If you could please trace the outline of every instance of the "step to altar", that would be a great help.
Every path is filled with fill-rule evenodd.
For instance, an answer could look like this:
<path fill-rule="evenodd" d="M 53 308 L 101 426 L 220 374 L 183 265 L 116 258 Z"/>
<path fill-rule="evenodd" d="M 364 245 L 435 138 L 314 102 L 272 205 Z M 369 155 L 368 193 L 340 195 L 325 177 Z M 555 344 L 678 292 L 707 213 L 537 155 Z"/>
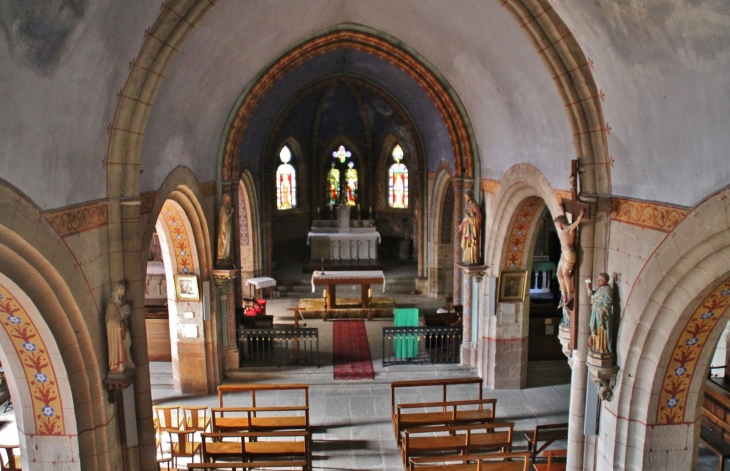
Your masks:
<path fill-rule="evenodd" d="M 305 319 L 322 319 L 326 320 L 343 319 L 372 319 L 393 318 L 393 311 L 396 306 L 395 299 L 391 297 L 379 297 L 370 299 L 370 308 L 366 309 L 362 309 L 362 302 L 360 298 L 343 298 L 337 299 L 337 307 L 333 309 L 325 309 L 325 300 L 322 298 L 315 298 L 301 299 L 298 306 L 302 315 Z"/>

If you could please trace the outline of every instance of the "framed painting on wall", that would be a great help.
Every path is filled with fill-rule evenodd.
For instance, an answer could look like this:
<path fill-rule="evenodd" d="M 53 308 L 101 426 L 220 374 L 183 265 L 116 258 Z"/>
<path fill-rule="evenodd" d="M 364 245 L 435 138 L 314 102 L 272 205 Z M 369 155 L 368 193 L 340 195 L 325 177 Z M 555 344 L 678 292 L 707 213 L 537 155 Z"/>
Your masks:
<path fill-rule="evenodd" d="M 521 302 L 525 299 L 527 284 L 527 271 L 521 270 L 512 270 L 508 271 L 502 271 L 500 275 L 499 286 L 499 302 Z"/>
<path fill-rule="evenodd" d="M 197 279 L 196 275 L 174 275 L 177 301 L 200 301 L 200 296 Z"/>

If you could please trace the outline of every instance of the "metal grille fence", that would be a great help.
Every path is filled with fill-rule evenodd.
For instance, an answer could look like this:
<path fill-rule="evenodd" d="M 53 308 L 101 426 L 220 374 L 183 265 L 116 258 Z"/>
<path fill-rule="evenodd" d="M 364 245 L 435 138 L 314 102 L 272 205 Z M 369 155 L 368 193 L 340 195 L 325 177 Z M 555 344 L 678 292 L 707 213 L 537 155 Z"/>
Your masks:
<path fill-rule="evenodd" d="M 296 364 L 303 364 L 320 366 L 319 359 L 319 349 L 318 328 L 273 328 L 271 329 L 239 329 L 239 353 L 241 366 L 278 366 Z"/>
<path fill-rule="evenodd" d="M 383 366 L 387 366 L 399 364 L 424 364 L 459 363 L 463 330 L 462 327 L 437 327 L 389 327 L 383 328 L 383 352 L 382 356 Z"/>

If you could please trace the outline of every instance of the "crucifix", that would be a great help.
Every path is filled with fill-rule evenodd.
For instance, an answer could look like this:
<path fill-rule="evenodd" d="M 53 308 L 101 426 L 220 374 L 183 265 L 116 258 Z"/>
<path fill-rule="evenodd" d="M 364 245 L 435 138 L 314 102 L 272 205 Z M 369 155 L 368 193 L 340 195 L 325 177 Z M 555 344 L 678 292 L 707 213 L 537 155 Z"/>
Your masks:
<path fill-rule="evenodd" d="M 575 351 L 578 332 L 578 303 L 574 301 L 575 295 L 578 291 L 578 282 L 574 267 L 580 267 L 577 247 L 580 247 L 580 235 L 579 226 L 582 220 L 591 218 L 589 205 L 578 201 L 578 190 L 577 186 L 578 172 L 578 160 L 571 160 L 571 198 L 562 198 L 562 206 L 565 214 L 571 214 L 571 223 L 568 223 L 567 216 L 559 216 L 555 218 L 556 227 L 561 244 L 561 256 L 557 274 L 561 290 L 561 306 L 570 324 L 570 336 L 569 349 Z"/>

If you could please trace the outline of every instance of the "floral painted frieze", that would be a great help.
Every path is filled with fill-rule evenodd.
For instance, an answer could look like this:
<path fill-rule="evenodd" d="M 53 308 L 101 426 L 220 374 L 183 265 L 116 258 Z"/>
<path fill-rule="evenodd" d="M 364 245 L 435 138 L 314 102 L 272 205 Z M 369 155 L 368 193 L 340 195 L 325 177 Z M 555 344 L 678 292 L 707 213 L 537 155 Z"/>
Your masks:
<path fill-rule="evenodd" d="M 36 434 L 41 435 L 65 435 L 65 429 L 62 404 L 56 376 L 48 350 L 35 325 L 28 313 L 4 285 L 0 285 L 0 321 L 12 344 L 22 365 L 31 395 Z M 16 381 L 19 379 L 16 371 Z"/>
<path fill-rule="evenodd" d="M 504 269 L 511 270 L 518 269 L 522 266 L 527 236 L 534 218 L 538 211 L 542 206 L 542 199 L 538 197 L 529 197 L 522 205 L 513 224 L 508 241 Z"/>
<path fill-rule="evenodd" d="M 667 233 L 671 232 L 686 215 L 688 210 L 682 208 L 649 202 L 643 202 L 617 198 L 612 198 L 610 205 L 611 218 L 621 222 Z"/>
<path fill-rule="evenodd" d="M 711 332 L 730 306 L 730 279 L 728 279 L 709 294 L 692 314 L 677 342 L 670 358 L 670 362 L 664 378 L 659 400 L 657 424 L 674 424 L 683 422 L 684 418 L 688 393 L 699 358 Z"/>
<path fill-rule="evenodd" d="M 168 200 L 163 206 L 161 214 L 172 238 L 170 242 L 174 249 L 175 257 L 177 268 L 177 273 L 182 274 L 192 274 L 193 270 L 190 241 L 182 219 L 176 206 Z"/>

